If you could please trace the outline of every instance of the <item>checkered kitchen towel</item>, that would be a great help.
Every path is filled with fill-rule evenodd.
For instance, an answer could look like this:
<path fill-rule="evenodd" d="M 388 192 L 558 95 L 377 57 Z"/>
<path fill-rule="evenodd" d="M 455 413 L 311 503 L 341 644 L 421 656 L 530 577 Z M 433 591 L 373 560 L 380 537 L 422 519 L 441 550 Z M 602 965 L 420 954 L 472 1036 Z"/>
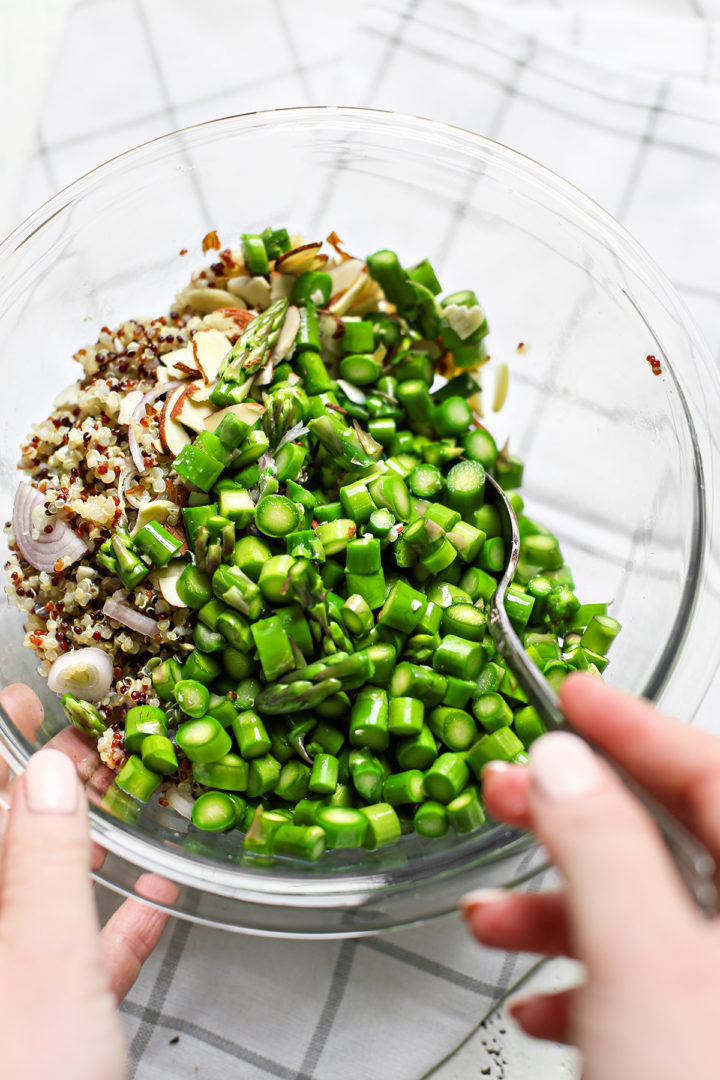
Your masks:
<path fill-rule="evenodd" d="M 435 0 L 352 4 L 315 0 L 77 0 L 67 24 L 23 192 L 24 212 L 101 160 L 172 128 L 232 113 L 290 105 L 345 104 L 391 109 L 448 121 L 511 145 L 566 176 L 622 220 L 666 270 L 688 302 L 716 355 L 720 356 L 720 25 L 719 0 L 617 0 L 598 7 L 589 0 L 492 4 Z M 456 918 L 426 927 L 359 941 L 297 943 L 233 936 L 174 921 L 123 1008 L 131 1044 L 132 1076 L 138 1080 L 164 1080 L 280 1077 L 289 1080 L 418 1080 L 460 1041 L 531 960 L 488 953 L 470 944 Z M 109 911 L 113 900 L 104 895 L 100 907 Z"/>

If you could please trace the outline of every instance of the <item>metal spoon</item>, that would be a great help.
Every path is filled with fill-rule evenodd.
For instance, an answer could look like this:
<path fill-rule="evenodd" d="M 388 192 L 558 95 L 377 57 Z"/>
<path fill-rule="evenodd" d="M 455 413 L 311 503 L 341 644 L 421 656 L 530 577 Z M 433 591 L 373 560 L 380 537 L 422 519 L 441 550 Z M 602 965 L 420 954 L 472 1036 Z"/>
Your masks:
<path fill-rule="evenodd" d="M 489 629 L 502 657 L 535 708 L 549 731 L 570 731 L 593 746 L 593 750 L 609 763 L 635 797 L 641 802 L 655 821 L 669 850 L 682 879 L 701 910 L 709 918 L 718 914 L 718 896 L 715 880 L 716 867 L 714 859 L 705 847 L 652 796 L 632 778 L 608 755 L 593 745 L 582 733 L 572 728 L 562 710 L 559 699 L 537 667 L 526 655 L 523 646 L 508 617 L 504 604 L 506 590 L 512 579 L 518 562 L 520 539 L 517 519 L 508 498 L 494 479 L 488 475 L 486 493 L 497 508 L 502 522 L 504 538 L 510 547 L 508 563 L 491 601 L 489 612 Z"/>

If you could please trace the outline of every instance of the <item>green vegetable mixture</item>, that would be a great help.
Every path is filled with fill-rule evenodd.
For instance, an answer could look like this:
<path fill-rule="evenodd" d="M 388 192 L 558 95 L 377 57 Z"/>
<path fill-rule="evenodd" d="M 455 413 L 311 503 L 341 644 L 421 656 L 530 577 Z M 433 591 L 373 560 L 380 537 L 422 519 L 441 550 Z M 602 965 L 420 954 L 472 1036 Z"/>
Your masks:
<path fill-rule="evenodd" d="M 149 661 L 158 705 L 130 706 L 124 721 L 124 761 L 115 782 L 124 793 L 144 802 L 182 778 L 193 780 L 192 823 L 203 831 L 236 830 L 238 848 L 257 855 L 316 861 L 329 849 L 392 845 L 408 830 L 429 838 L 481 829 L 485 821 L 480 783 L 482 766 L 495 759 L 521 763 L 544 725 L 498 654 L 486 626 L 486 611 L 508 556 L 496 509 L 484 499 L 487 472 L 511 495 L 521 530 L 520 560 L 505 606 L 528 654 L 555 689 L 573 668 L 601 674 L 619 625 L 603 604 L 581 604 L 556 536 L 523 512 L 521 461 L 498 447 L 474 414 L 489 324 L 472 290 L 445 295 L 428 260 L 406 269 L 392 251 L 370 254 L 354 287 L 364 298 L 352 314 L 333 312 L 334 280 L 321 266 L 294 274 L 290 291 L 250 317 L 219 367 L 207 400 L 215 421 L 184 442 L 172 461 L 173 476 L 191 492 L 181 514 L 187 549 L 178 530 L 152 519 L 133 534 L 119 524 L 95 554 L 96 562 L 131 590 L 155 568 L 182 566 L 175 583 L 179 603 L 191 611 L 193 649 Z M 284 228 L 242 237 L 244 265 L 255 281 L 281 270 L 292 243 Z M 84 732 L 98 735 L 106 726 L 94 705 L 68 692 L 62 699 L 69 716 Z"/>

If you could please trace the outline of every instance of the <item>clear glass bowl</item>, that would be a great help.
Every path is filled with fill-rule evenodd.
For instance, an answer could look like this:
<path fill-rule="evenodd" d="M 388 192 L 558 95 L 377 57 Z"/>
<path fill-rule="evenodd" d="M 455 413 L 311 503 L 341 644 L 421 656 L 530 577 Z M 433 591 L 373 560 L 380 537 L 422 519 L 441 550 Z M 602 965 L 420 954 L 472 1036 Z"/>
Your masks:
<path fill-rule="evenodd" d="M 337 230 L 348 250 L 363 255 L 384 246 L 397 250 L 406 265 L 429 255 L 446 290 L 473 287 L 488 310 L 492 359 L 510 363 L 510 392 L 504 410 L 486 423 L 526 461 L 525 496 L 529 512 L 557 531 L 584 600 L 614 600 L 613 611 L 624 625 L 607 672 L 610 682 L 649 697 L 690 720 L 718 663 L 720 600 L 708 581 L 717 558 L 713 494 L 718 458 L 709 419 L 720 415 L 717 374 L 676 292 L 633 240 L 602 210 L 563 180 L 515 152 L 470 133 L 418 119 L 360 110 L 329 108 L 276 111 L 229 118 L 168 135 L 109 162 L 63 191 L 18 228 L 0 248 L 0 341 L 6 381 L 0 447 L 0 499 L 10 517 L 19 445 L 33 423 L 47 416 L 58 390 L 78 377 L 71 355 L 105 325 L 164 312 L 200 257 L 200 239 L 214 227 L 225 244 L 236 243 L 240 233 L 282 223 L 315 239 Z M 409 836 L 387 852 L 336 853 L 318 868 L 242 866 L 231 837 L 199 834 L 168 809 L 151 805 L 131 824 L 92 807 L 92 834 L 110 853 L 97 878 L 118 891 L 132 893 L 140 870 L 157 870 L 182 886 L 174 913 L 209 924 L 265 934 L 314 936 L 371 933 L 445 914 L 469 887 L 510 884 L 528 868 L 529 840 L 507 828 L 494 826 L 480 835 L 427 842 Z M 41 694 L 48 713 L 35 745 L 46 743 L 64 724 L 63 712 L 35 670 L 34 656 L 22 646 L 21 616 L 6 607 L 0 638 L 0 679 L 26 682 Z M 33 748 L 1 714 L 0 740 L 12 765 L 21 770 Z M 656 378 L 646 358 L 653 354 L 663 371 Z M 484 376 L 490 392 L 492 364 Z"/>

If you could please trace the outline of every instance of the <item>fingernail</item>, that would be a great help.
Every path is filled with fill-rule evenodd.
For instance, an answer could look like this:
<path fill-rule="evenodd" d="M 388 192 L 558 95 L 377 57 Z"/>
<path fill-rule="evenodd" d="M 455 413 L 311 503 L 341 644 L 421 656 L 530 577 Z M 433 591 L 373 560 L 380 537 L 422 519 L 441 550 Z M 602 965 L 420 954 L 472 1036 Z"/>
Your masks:
<path fill-rule="evenodd" d="M 460 901 L 460 906 L 463 914 L 469 913 L 473 908 L 499 902 L 505 899 L 508 894 L 506 890 L 489 888 L 475 890 L 463 896 Z"/>
<path fill-rule="evenodd" d="M 24 773 L 25 790 L 28 808 L 33 812 L 67 814 L 73 813 L 77 808 L 79 786 L 75 767 L 71 759 L 61 752 L 53 749 L 45 749 L 32 756 Z"/>
<path fill-rule="evenodd" d="M 555 732 L 539 738 L 530 749 L 530 769 L 535 788 L 541 795 L 552 801 L 560 801 L 585 796 L 599 789 L 604 777 L 597 759 L 587 744 L 573 734 L 562 732 Z"/>
<path fill-rule="evenodd" d="M 498 760 L 486 762 L 482 769 L 482 774 L 486 774 L 493 773 L 498 774 L 508 772 L 512 767 L 509 762 Z"/>

